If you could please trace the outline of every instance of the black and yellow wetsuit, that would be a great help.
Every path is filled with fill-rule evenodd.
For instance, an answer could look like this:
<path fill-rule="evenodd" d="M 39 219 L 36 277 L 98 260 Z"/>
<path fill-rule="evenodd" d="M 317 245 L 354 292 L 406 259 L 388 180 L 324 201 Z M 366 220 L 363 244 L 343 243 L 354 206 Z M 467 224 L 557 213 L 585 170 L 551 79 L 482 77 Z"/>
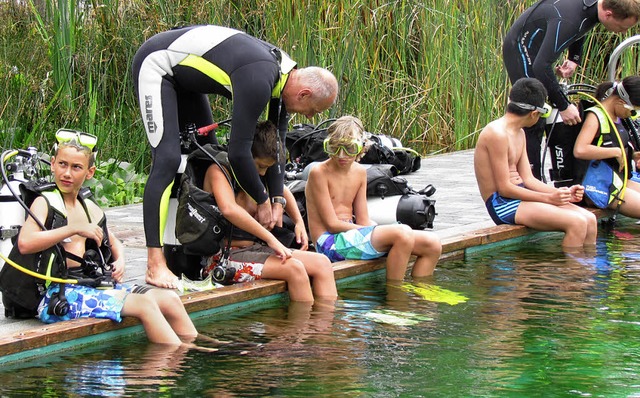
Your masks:
<path fill-rule="evenodd" d="M 564 51 L 568 49 L 568 59 L 578 64 L 582 63 L 582 51 L 585 34 L 598 24 L 597 0 L 540 0 L 524 12 L 515 22 L 509 30 L 503 42 L 503 60 L 512 85 L 520 78 L 526 77 L 539 79 L 547 90 L 549 99 L 559 111 L 564 111 L 570 104 L 555 75 L 554 65 Z M 540 149 L 544 128 L 544 118 L 537 125 L 525 130 L 527 137 L 527 151 L 534 175 L 540 179 Z"/>
<path fill-rule="evenodd" d="M 296 65 L 284 52 L 274 46 L 237 30 L 208 25 L 176 29 L 157 34 L 144 43 L 133 58 L 133 78 L 148 139 L 152 148 L 152 167 L 145 189 L 143 207 L 146 242 L 148 247 L 161 247 L 170 189 L 180 164 L 179 131 L 189 123 L 194 123 L 199 127 L 213 123 L 208 94 L 221 95 L 232 100 L 231 128 L 228 149 L 229 159 L 236 182 L 260 205 L 269 199 L 268 191 L 272 196 L 281 196 L 283 191 L 284 159 L 267 171 L 267 188 L 263 184 L 254 165 L 251 151 L 256 125 L 261 114 L 267 109 L 268 118 L 278 126 L 283 143 L 287 127 L 286 109 L 280 98 L 289 73 Z"/>

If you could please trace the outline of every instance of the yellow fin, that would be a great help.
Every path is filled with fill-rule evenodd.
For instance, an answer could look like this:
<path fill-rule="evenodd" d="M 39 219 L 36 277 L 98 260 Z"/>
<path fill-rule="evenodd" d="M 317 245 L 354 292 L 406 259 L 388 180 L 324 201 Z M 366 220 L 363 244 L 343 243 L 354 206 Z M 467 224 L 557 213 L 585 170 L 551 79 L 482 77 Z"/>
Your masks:
<path fill-rule="evenodd" d="M 421 297 L 426 300 L 436 302 L 441 302 L 454 305 L 466 302 L 468 298 L 459 293 L 454 292 L 434 285 L 419 283 L 414 284 L 408 283 L 403 283 L 401 288 L 405 291 L 413 293 Z"/>

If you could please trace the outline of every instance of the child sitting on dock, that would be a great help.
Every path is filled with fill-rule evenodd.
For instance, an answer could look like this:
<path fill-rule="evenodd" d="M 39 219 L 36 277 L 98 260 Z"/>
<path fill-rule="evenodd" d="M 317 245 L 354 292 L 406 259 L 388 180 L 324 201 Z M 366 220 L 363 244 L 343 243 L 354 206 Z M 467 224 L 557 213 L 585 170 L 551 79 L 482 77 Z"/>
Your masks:
<path fill-rule="evenodd" d="M 623 215 L 634 218 L 640 218 L 640 182 L 631 180 L 634 162 L 637 170 L 640 160 L 640 148 L 636 148 L 638 144 L 633 125 L 627 122 L 640 110 L 640 76 L 629 76 L 618 82 L 604 82 L 597 87 L 594 95 L 601 104 L 585 110 L 586 117 L 574 146 L 574 154 L 577 159 L 592 160 L 601 160 L 610 165 L 616 174 L 621 185 L 625 178 L 625 172 L 628 179 L 626 187 L 622 193 L 614 196 L 624 199 L 620 201 L 610 196 L 608 208 L 619 211 Z M 622 154 L 621 144 L 624 150 Z"/>
<path fill-rule="evenodd" d="M 121 284 L 124 274 L 125 263 L 123 255 L 123 244 L 107 229 L 105 215 L 98 205 L 80 194 L 84 181 L 93 177 L 96 169 L 94 149 L 98 139 L 93 135 L 71 130 L 59 130 L 56 134 L 57 144 L 51 165 L 55 185 L 34 200 L 30 208 L 33 215 L 42 222 L 49 216 L 55 217 L 51 229 L 43 230 L 30 215 L 22 226 L 16 245 L 21 255 L 36 253 L 46 253 L 57 244 L 62 246 L 68 271 L 68 277 L 87 280 L 90 276 L 86 274 L 87 256 L 90 250 L 100 259 L 111 264 L 111 277 L 114 282 L 98 289 L 90 284 L 50 283 L 38 307 L 38 316 L 42 322 L 49 323 L 86 317 L 91 318 L 105 318 L 120 322 L 123 317 L 132 316 L 140 320 L 150 341 L 154 343 L 179 346 L 184 343 L 191 343 L 198 335 L 196 330 L 178 295 L 173 291 L 142 286 Z M 3 291 L 10 285 L 10 281 L 2 281 Z M 102 276 L 109 275 L 107 270 Z"/>
<path fill-rule="evenodd" d="M 232 187 L 220 166 L 230 169 L 224 164 L 218 165 L 213 163 L 207 170 L 204 180 L 203 190 L 212 193 L 219 208 L 226 219 L 234 225 L 230 244 L 229 269 L 234 269 L 235 273 L 231 277 L 231 282 L 245 282 L 263 278 L 282 280 L 286 281 L 291 301 L 304 302 L 313 302 L 314 298 L 332 301 L 337 298 L 337 290 L 332 266 L 326 257 L 313 252 L 306 251 L 308 240 L 304 222 L 292 193 L 285 186 L 284 197 L 275 198 L 274 204 L 282 205 L 286 213 L 295 223 L 295 237 L 302 250 L 293 250 L 283 245 L 273 233 L 257 221 L 257 205 L 253 199 L 241 189 Z M 262 122 L 258 124 L 251 149 L 255 166 L 260 176 L 264 176 L 268 168 L 275 164 L 278 158 L 284 156 L 275 125 L 270 122 Z M 221 255 L 216 255 L 210 261 L 217 262 Z"/>
<path fill-rule="evenodd" d="M 540 181 L 533 176 L 526 150 L 526 140 L 523 128 L 534 126 L 545 111 L 544 107 L 547 94 L 546 89 L 538 80 L 531 78 L 522 78 L 515 82 L 509 94 L 509 101 L 505 115 L 485 126 L 479 136 L 474 155 L 475 174 L 480 192 L 491 217 L 496 224 L 517 224 L 544 231 L 563 231 L 565 235 L 562 242 L 563 248 L 576 248 L 588 245 L 595 245 L 597 233 L 597 219 L 593 213 L 574 204 L 582 200 L 584 189 L 580 184 L 568 187 L 555 188 Z"/>
<path fill-rule="evenodd" d="M 433 232 L 416 230 L 402 224 L 377 225 L 369 218 L 366 193 L 367 181 L 366 169 L 355 160 L 364 153 L 365 133 L 361 120 L 352 116 L 343 116 L 335 121 L 328 129 L 328 134 L 323 147 L 330 158 L 314 166 L 310 171 L 305 189 L 310 234 L 316 245 L 316 250 L 330 258 L 332 262 L 348 259 L 363 260 L 387 256 L 387 280 L 403 280 L 412 254 L 416 257 L 411 274 L 414 277 L 423 277 L 432 275 L 442 250 L 440 240 Z"/>

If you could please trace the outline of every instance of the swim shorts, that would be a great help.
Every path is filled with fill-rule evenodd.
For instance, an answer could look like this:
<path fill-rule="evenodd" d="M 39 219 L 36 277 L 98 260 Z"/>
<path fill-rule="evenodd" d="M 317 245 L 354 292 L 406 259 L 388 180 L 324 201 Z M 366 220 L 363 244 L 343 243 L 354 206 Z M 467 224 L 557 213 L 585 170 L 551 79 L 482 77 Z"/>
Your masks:
<path fill-rule="evenodd" d="M 59 321 L 83 318 L 93 318 L 110 319 L 117 322 L 122 322 L 121 313 L 126 296 L 131 293 L 143 294 L 151 289 L 145 286 L 118 284 L 113 288 L 109 289 L 98 289 L 88 286 L 69 284 L 65 284 L 65 296 L 69 305 L 69 310 L 67 314 L 63 316 L 48 314 L 48 306 L 52 296 L 59 291 L 59 285 L 55 284 L 49 288 L 40 303 L 38 309 L 38 316 L 43 323 L 54 323 Z"/>
<path fill-rule="evenodd" d="M 504 224 L 509 224 L 516 225 L 515 216 L 518 208 L 522 200 L 517 199 L 505 198 L 501 196 L 496 192 L 484 203 L 492 219 L 497 225 Z"/>
<path fill-rule="evenodd" d="M 228 265 L 236 269 L 235 275 L 231 281 L 235 283 L 247 282 L 261 279 L 264 264 L 270 256 L 275 255 L 275 251 L 266 245 L 257 243 L 252 245 L 240 248 L 238 247 L 231 247 Z M 205 274 L 210 273 L 220 260 L 222 251 L 215 255 L 206 259 L 206 265 L 204 271 Z"/>
<path fill-rule="evenodd" d="M 375 226 L 369 226 L 333 234 L 326 232 L 319 237 L 316 243 L 316 251 L 327 256 L 331 262 L 341 261 L 346 259 L 365 260 L 379 258 L 384 256 L 388 253 L 378 251 L 371 245 L 371 236 Z"/>

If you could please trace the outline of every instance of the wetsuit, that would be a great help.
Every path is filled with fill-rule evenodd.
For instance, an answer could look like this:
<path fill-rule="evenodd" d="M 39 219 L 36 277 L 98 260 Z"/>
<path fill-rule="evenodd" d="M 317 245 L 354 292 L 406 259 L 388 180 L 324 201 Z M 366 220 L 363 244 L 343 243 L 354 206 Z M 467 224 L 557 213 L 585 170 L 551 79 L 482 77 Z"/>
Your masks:
<path fill-rule="evenodd" d="M 221 95 L 232 100 L 231 128 L 228 151 L 233 174 L 239 185 L 260 205 L 270 198 L 255 168 L 251 151 L 256 125 L 261 114 L 266 108 L 268 119 L 278 126 L 283 143 L 287 127 L 287 112 L 280 98 L 289 73 L 295 66 L 295 62 L 275 46 L 236 30 L 210 25 L 181 28 L 159 33 L 144 43 L 133 58 L 133 78 L 148 139 L 152 148 L 152 167 L 144 192 L 143 213 L 147 247 L 161 247 L 170 190 L 181 161 L 179 133 L 189 123 L 194 123 L 199 127 L 213 123 L 208 94 Z M 267 188 L 271 196 L 281 196 L 283 192 L 284 170 L 284 158 L 267 171 Z"/>
<path fill-rule="evenodd" d="M 559 111 L 564 111 L 570 103 L 557 80 L 554 70 L 554 64 L 563 52 L 568 49 L 568 59 L 579 65 L 582 61 L 582 50 L 585 34 L 599 22 L 596 0 L 541 0 L 526 10 L 516 21 L 507 33 L 503 43 L 503 58 L 506 69 L 512 84 L 520 78 L 527 77 L 539 79 L 547 90 L 549 98 Z M 525 130 L 527 134 L 527 152 L 535 176 L 540 179 L 540 148 L 544 127 L 543 119 L 537 125 Z"/>

